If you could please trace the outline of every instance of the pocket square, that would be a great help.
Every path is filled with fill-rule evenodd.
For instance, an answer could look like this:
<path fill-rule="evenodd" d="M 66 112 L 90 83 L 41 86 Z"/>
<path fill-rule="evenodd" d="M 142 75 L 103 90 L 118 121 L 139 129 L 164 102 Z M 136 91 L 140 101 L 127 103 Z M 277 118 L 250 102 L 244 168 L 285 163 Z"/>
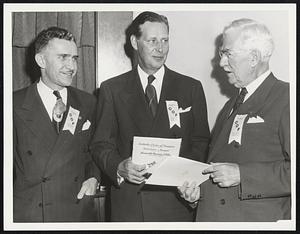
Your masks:
<path fill-rule="evenodd" d="M 179 110 L 179 113 L 183 113 L 188 112 L 191 110 L 192 106 L 191 106 L 189 107 L 188 107 L 184 109 L 183 110 L 180 106 Z"/>
<path fill-rule="evenodd" d="M 257 117 L 250 117 L 247 122 L 248 123 L 262 123 L 265 121 L 259 116 L 255 116 Z"/>
<path fill-rule="evenodd" d="M 82 131 L 89 129 L 89 128 L 91 124 L 92 123 L 88 120 L 83 124 Z"/>

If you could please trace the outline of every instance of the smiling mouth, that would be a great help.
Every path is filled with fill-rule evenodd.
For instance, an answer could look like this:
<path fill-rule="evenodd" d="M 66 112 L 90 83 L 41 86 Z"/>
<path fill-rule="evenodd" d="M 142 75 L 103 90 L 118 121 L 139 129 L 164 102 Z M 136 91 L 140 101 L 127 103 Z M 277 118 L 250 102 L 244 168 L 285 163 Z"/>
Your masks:
<path fill-rule="evenodd" d="M 73 72 L 62 72 L 63 75 L 68 76 L 72 76 L 73 74 Z"/>
<path fill-rule="evenodd" d="M 154 59 L 159 60 L 163 60 L 165 58 L 162 56 L 153 56 Z"/>

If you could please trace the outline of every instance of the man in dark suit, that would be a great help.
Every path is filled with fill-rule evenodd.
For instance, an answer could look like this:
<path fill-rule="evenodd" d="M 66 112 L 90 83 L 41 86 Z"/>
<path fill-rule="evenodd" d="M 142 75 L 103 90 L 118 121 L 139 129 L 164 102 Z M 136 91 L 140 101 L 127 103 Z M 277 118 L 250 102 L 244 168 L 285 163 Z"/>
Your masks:
<path fill-rule="evenodd" d="M 200 186 L 201 190 L 192 185 L 188 187 L 188 182 L 179 188 L 181 195 L 191 202 L 196 202 L 200 198 L 198 205 L 196 221 L 274 221 L 291 218 L 291 191 L 290 158 L 290 123 L 289 84 L 279 80 L 269 71 L 269 60 L 273 51 L 273 39 L 267 27 L 250 19 L 241 19 L 232 22 L 223 32 L 223 43 L 220 53 L 220 65 L 228 75 L 229 82 L 240 90 L 238 95 L 227 102 L 219 114 L 212 136 L 209 153 L 208 160 L 212 165 L 202 172 L 209 173 L 211 178 Z"/>
<path fill-rule="evenodd" d="M 13 96 L 14 160 L 13 209 L 14 222 L 60 222 L 95 221 L 95 211 L 93 211 L 93 199 L 99 179 L 96 165 L 93 164 L 88 148 L 95 122 L 95 116 L 94 112 L 96 101 L 93 96 L 77 89 L 70 87 L 72 80 L 76 73 L 78 53 L 74 36 L 66 30 L 56 27 L 51 27 L 41 32 L 37 37 L 35 43 L 36 54 L 35 59 L 41 70 L 41 77 L 39 81 L 24 89 L 14 92 Z"/>
<path fill-rule="evenodd" d="M 95 161 L 112 182 L 111 191 L 111 221 L 193 221 L 193 212 L 177 194 L 176 188 L 145 185 L 141 187 L 146 177 L 142 176 L 146 173 L 145 165 L 134 164 L 131 160 L 133 137 L 140 136 L 170 138 L 182 138 L 180 153 L 181 156 L 201 161 L 205 161 L 209 134 L 205 96 L 200 82 L 191 78 L 172 71 L 164 65 L 169 49 L 169 25 L 166 17 L 152 12 L 143 12 L 134 19 L 128 30 L 132 47 L 136 53 L 139 65 L 132 70 L 102 83 L 100 88 L 97 113 L 97 129 L 91 145 L 93 157 Z M 177 101 L 178 107 L 187 111 L 180 113 L 180 125 L 170 126 L 166 101 Z"/>

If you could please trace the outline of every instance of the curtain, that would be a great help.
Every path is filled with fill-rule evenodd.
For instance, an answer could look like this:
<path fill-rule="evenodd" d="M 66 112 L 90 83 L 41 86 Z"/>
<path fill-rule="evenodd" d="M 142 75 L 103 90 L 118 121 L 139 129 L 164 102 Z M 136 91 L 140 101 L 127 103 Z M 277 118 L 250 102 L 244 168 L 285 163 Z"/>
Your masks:
<path fill-rule="evenodd" d="M 13 90 L 17 90 L 28 86 L 40 77 L 39 68 L 35 62 L 34 57 L 34 48 L 33 41 L 39 32 L 51 26 L 56 26 L 67 29 L 69 31 L 75 36 L 79 55 L 77 76 L 73 78 L 72 86 L 91 93 L 95 92 L 96 84 L 96 70 L 95 66 L 96 62 L 95 28 L 95 22 L 96 12 L 13 12 L 12 44 L 13 56 L 12 55 L 13 83 Z"/>

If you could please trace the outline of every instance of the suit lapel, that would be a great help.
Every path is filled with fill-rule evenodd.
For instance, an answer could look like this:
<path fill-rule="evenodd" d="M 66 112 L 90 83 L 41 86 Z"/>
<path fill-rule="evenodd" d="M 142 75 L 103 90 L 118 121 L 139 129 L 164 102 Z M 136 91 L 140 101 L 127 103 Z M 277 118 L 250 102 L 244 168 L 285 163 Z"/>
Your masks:
<path fill-rule="evenodd" d="M 247 114 L 245 121 L 248 121 L 249 116 L 253 116 L 257 115 L 264 105 L 266 99 L 276 80 L 272 73 L 264 80 L 264 81 L 256 90 L 239 108 L 236 114 L 234 114 L 227 118 L 230 112 L 235 101 L 236 97 L 229 102 L 227 108 L 224 108 L 224 112 L 222 116 L 218 122 L 219 130 L 216 129 L 216 133 L 213 138 L 213 144 L 211 152 L 209 154 L 208 161 L 211 161 L 216 153 L 220 148 L 228 143 L 228 139 L 232 125 L 234 119 L 237 114 Z"/>
<path fill-rule="evenodd" d="M 67 116 L 70 110 L 70 107 L 79 111 L 79 115 L 75 129 L 74 135 L 68 130 L 63 130 L 63 127 L 59 134 L 57 143 L 55 146 L 56 150 L 59 150 L 61 146 L 66 146 L 66 144 L 70 144 L 72 141 L 69 139 L 73 137 L 81 130 L 82 125 L 86 120 L 87 107 L 86 107 L 81 104 L 82 102 L 80 99 L 71 87 L 69 87 L 68 90 L 67 105 L 67 109 L 64 115 L 63 122 L 63 126 L 67 123 L 66 122 Z"/>
<path fill-rule="evenodd" d="M 150 109 L 148 107 L 145 97 L 140 79 L 138 75 L 137 69 L 134 69 L 128 78 L 123 91 L 119 93 L 121 99 L 128 110 L 128 112 L 133 120 L 133 121 L 143 134 L 147 134 L 149 131 L 152 125 L 153 119 Z"/>
<path fill-rule="evenodd" d="M 153 123 L 152 130 L 152 131 L 156 132 L 157 128 L 160 128 L 162 124 L 166 123 L 169 124 L 167 109 L 166 104 L 166 100 L 177 100 L 177 94 L 178 96 L 176 81 L 170 74 L 169 70 L 165 65 L 165 72 L 163 80 L 161 93 L 160 98 L 158 105 L 158 109 Z"/>
<path fill-rule="evenodd" d="M 208 156 L 208 163 L 212 159 L 216 151 L 218 153 L 218 149 L 225 144 L 227 144 L 228 134 L 229 130 L 230 131 L 235 114 L 229 115 L 235 101 L 235 97 L 234 99 L 230 100 L 228 104 L 224 108 L 224 109 L 220 114 L 220 119 L 219 117 L 217 124 L 216 122 L 216 127 L 213 133 L 211 145 L 211 149 Z"/>
<path fill-rule="evenodd" d="M 49 152 L 51 152 L 56 141 L 57 135 L 48 114 L 38 93 L 36 84 L 29 86 L 22 106 L 20 109 L 15 109 L 16 113 L 23 119 L 25 123 L 28 127 L 36 136 L 42 143 Z"/>
<path fill-rule="evenodd" d="M 239 113 L 247 113 L 251 116 L 256 115 L 264 105 L 265 103 L 265 101 L 269 94 L 272 88 L 276 81 L 276 79 L 273 75 L 272 72 L 257 89 L 243 104 L 240 108 Z"/>
<path fill-rule="evenodd" d="M 68 90 L 67 105 L 67 109 L 64 115 L 63 122 L 63 126 L 65 124 L 70 107 L 72 107 L 72 108 L 80 111 L 78 119 L 75 130 L 74 135 L 68 130 L 61 130 L 59 134 L 55 145 L 53 149 L 53 154 L 49 161 L 47 165 L 47 170 L 49 171 L 54 168 L 56 168 L 68 161 L 70 158 L 74 156 L 74 154 L 65 154 L 59 153 L 65 151 L 62 149 L 67 149 L 70 144 L 74 144 L 74 139 L 78 133 L 81 129 L 84 122 L 86 121 L 87 117 L 86 115 L 87 111 L 87 107 L 86 107 L 81 104 L 82 102 L 75 92 L 72 87 L 69 87 Z"/>

